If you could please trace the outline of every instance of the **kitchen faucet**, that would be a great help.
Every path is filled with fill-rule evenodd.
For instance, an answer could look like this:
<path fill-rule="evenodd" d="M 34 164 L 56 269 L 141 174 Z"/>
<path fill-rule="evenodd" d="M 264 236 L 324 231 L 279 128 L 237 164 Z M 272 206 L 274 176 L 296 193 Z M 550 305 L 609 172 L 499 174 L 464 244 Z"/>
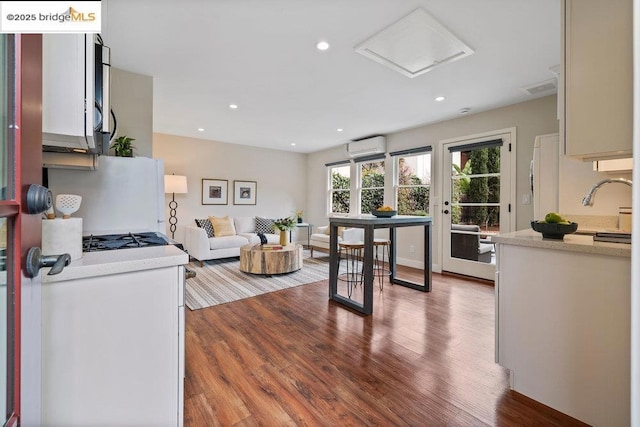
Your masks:
<path fill-rule="evenodd" d="M 582 201 L 582 205 L 591 207 L 594 203 L 594 197 L 597 190 L 603 185 L 609 183 L 620 183 L 625 184 L 632 187 L 632 181 L 624 178 L 611 178 L 605 179 L 600 181 L 593 186 L 589 191 Z"/>

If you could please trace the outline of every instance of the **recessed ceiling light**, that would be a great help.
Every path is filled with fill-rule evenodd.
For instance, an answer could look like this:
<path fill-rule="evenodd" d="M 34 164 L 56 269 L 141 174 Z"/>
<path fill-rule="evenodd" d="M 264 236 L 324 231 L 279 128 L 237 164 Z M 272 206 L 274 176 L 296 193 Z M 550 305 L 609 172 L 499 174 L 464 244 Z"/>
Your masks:
<path fill-rule="evenodd" d="M 296 146 L 296 144 L 297 143 L 293 142 L 289 145 L 294 146 Z"/>
<path fill-rule="evenodd" d="M 436 100 L 434 101 L 440 102 L 445 100 L 445 97 L 443 96 L 439 96 L 433 99 Z"/>
<path fill-rule="evenodd" d="M 341 128 L 337 128 L 336 130 L 337 132 L 341 132 L 344 130 Z"/>
<path fill-rule="evenodd" d="M 321 51 L 325 51 L 325 50 L 329 49 L 330 46 L 328 42 L 324 41 L 321 41 L 316 44 L 316 48 Z"/>
<path fill-rule="evenodd" d="M 230 104 L 229 107 L 231 109 L 237 109 L 238 107 L 238 105 L 234 104 Z"/>
<path fill-rule="evenodd" d="M 205 129 L 203 128 L 198 128 L 197 130 L 200 132 L 204 132 Z"/>

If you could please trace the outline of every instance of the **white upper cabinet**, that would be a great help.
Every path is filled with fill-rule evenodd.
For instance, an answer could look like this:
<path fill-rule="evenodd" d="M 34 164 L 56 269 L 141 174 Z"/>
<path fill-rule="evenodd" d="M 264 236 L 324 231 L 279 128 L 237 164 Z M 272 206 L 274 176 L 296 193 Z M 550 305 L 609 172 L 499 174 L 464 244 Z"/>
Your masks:
<path fill-rule="evenodd" d="M 632 108 L 633 104 L 632 73 L 632 0 L 563 0 L 563 56 L 561 77 L 563 92 L 559 94 L 564 110 L 561 115 L 560 129 L 566 155 L 584 160 L 629 157 L 632 152 Z"/>
<path fill-rule="evenodd" d="M 86 135 L 93 136 L 93 128 L 92 123 L 93 105 L 86 106 L 87 99 L 93 99 L 94 82 L 92 78 L 93 74 L 93 43 L 89 44 L 85 43 L 85 34 L 44 34 L 43 39 L 43 119 L 44 145 L 62 146 L 72 148 L 86 148 Z M 88 106 L 90 113 L 85 118 L 85 111 Z M 86 125 L 85 119 L 91 120 Z"/>

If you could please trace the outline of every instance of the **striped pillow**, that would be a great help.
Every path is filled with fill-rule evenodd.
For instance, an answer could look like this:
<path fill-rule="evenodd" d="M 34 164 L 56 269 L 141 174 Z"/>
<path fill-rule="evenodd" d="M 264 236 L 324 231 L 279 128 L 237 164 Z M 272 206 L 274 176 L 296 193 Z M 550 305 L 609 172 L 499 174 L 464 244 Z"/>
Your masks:
<path fill-rule="evenodd" d="M 215 236 L 213 227 L 210 220 L 207 218 L 203 219 L 195 219 L 196 225 L 199 227 L 204 229 L 207 233 L 208 238 L 211 238 Z"/>
<path fill-rule="evenodd" d="M 270 234 L 274 234 L 274 219 L 270 219 L 266 218 L 256 217 L 255 221 L 256 225 L 256 233 Z"/>

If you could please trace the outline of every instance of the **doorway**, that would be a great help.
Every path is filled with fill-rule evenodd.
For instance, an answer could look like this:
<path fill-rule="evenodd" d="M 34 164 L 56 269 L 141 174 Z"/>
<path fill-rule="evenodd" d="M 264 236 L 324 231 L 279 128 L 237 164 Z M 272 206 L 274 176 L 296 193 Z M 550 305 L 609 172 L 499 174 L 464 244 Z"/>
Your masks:
<path fill-rule="evenodd" d="M 496 257 L 495 245 L 491 240 L 492 235 L 513 231 L 515 215 L 513 201 L 515 188 L 511 177 L 515 175 L 515 129 L 443 141 L 443 161 L 442 246 L 442 270 L 489 280 L 494 280 Z"/>

